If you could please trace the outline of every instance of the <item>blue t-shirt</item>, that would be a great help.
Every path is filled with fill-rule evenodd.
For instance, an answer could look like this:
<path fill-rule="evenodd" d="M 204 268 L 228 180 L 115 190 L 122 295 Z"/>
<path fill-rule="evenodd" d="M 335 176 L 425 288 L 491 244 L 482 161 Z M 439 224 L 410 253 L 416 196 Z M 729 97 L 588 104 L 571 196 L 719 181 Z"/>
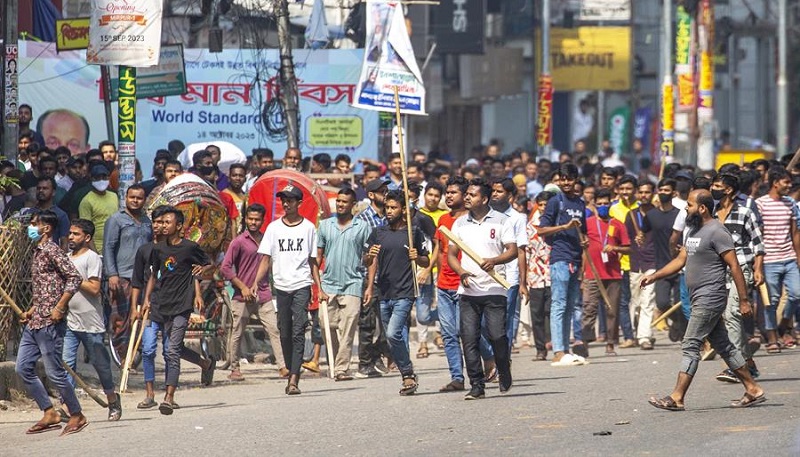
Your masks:
<path fill-rule="evenodd" d="M 565 224 L 574 219 L 580 219 L 581 225 L 580 229 L 585 235 L 586 227 L 585 202 L 579 197 L 570 197 L 560 193 L 548 201 L 540 223 L 540 227 L 552 227 Z M 582 257 L 582 249 L 578 229 L 572 228 L 544 238 L 552 248 L 550 256 L 550 265 L 559 262 L 566 262 L 580 264 Z"/>

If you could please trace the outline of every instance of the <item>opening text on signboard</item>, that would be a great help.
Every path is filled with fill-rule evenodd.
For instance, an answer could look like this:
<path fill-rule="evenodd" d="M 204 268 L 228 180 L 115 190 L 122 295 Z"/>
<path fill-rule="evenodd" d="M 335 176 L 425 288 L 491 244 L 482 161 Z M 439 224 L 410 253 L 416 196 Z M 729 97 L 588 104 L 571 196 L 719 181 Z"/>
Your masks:
<path fill-rule="evenodd" d="M 362 118 L 354 116 L 335 116 L 331 117 L 311 117 L 307 120 L 308 132 L 307 136 L 309 146 L 322 148 L 349 147 L 357 147 L 361 145 L 363 141 L 362 132 Z"/>

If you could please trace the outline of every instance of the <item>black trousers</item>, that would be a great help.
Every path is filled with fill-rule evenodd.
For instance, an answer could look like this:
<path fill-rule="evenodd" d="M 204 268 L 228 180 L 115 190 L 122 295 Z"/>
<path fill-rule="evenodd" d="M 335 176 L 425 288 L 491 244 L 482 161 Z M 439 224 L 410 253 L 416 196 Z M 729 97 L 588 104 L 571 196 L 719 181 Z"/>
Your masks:
<path fill-rule="evenodd" d="M 549 339 L 548 337 L 549 323 L 546 321 L 549 319 L 551 302 L 551 291 L 549 287 L 544 288 L 529 288 L 531 321 L 535 345 L 537 352 L 546 352 L 546 343 Z"/>
<path fill-rule="evenodd" d="M 308 308 L 311 297 L 311 286 L 292 291 L 282 291 L 275 288 L 275 294 L 277 305 L 277 316 L 281 345 L 283 351 L 285 363 L 289 370 L 291 375 L 299 375 L 303 361 L 303 357 L 305 342 L 305 331 L 309 324 L 308 315 Z"/>
<path fill-rule="evenodd" d="M 390 350 L 380 317 L 379 303 L 380 299 L 378 290 L 374 287 L 374 295 L 369 303 L 362 305 L 359 314 L 358 328 L 359 336 L 359 369 L 368 369 L 374 366 L 377 361 L 384 355 L 390 358 Z M 366 290 L 365 286 L 362 290 Z"/>
<path fill-rule="evenodd" d="M 659 311 L 664 312 L 669 309 L 680 300 L 680 275 L 674 275 L 674 276 L 656 281 L 655 285 L 656 305 Z"/>
<path fill-rule="evenodd" d="M 483 388 L 485 384 L 485 375 L 479 348 L 479 342 L 481 335 L 481 323 L 484 322 L 490 343 L 495 355 L 495 362 L 498 373 L 510 373 L 510 353 L 506 328 L 507 300 L 505 296 L 483 296 L 477 297 L 462 295 L 460 301 L 460 333 L 468 376 L 473 387 Z"/>

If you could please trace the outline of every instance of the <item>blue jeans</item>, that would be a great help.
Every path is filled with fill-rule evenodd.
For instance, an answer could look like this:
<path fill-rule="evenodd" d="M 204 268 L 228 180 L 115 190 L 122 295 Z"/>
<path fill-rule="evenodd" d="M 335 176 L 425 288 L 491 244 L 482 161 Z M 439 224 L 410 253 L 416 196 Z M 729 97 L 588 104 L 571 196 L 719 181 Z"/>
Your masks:
<path fill-rule="evenodd" d="M 565 352 L 569 349 L 570 323 L 575 309 L 580 304 L 580 283 L 581 263 L 556 262 L 550 265 L 551 277 L 551 338 L 554 352 Z"/>
<path fill-rule="evenodd" d="M 688 320 L 691 314 L 691 307 L 690 298 L 687 285 L 685 280 L 685 276 L 682 272 L 679 277 L 680 277 L 680 299 L 682 304 L 681 309 L 683 313 L 688 322 Z"/>
<path fill-rule="evenodd" d="M 109 395 L 114 393 L 114 383 L 111 368 L 111 362 L 110 355 L 104 344 L 104 333 L 91 333 L 74 331 L 67 329 L 64 339 L 62 357 L 65 363 L 75 371 L 77 364 L 77 355 L 79 346 L 82 342 L 86 351 L 89 355 L 90 362 L 96 370 L 101 384 L 105 393 Z M 75 380 L 68 374 L 68 380 L 73 387 L 75 387 Z"/>
<path fill-rule="evenodd" d="M 435 323 L 438 319 L 437 310 L 432 308 L 434 293 L 434 286 L 429 282 L 424 284 L 419 284 L 419 295 L 416 300 L 416 315 L 418 338 L 420 344 L 427 342 L 427 336 L 428 326 Z"/>
<path fill-rule="evenodd" d="M 699 306 L 693 307 L 682 344 L 682 354 L 681 371 L 694 377 L 700 360 L 700 352 L 704 342 L 707 338 L 712 348 L 722 357 L 731 370 L 736 370 L 747 364 L 742 354 L 730 340 L 722 317 L 725 309 L 710 309 Z"/>
<path fill-rule="evenodd" d="M 456 290 L 449 290 L 438 288 L 438 303 L 437 308 L 444 348 L 452 381 L 464 382 L 463 363 L 463 355 L 459 337 L 460 325 L 459 297 Z"/>
<path fill-rule="evenodd" d="M 509 347 L 509 352 L 513 346 L 513 342 L 517 334 L 520 321 L 519 289 L 520 285 L 515 285 L 508 289 L 506 296 L 507 302 L 506 327 L 506 335 L 508 339 Z"/>
<path fill-rule="evenodd" d="M 629 309 L 631 299 L 630 280 L 630 271 L 623 271 L 622 276 L 620 300 L 618 313 L 620 325 L 622 329 L 623 337 L 626 340 L 634 340 L 634 334 Z M 612 330 L 606 330 L 610 332 Z"/>
<path fill-rule="evenodd" d="M 67 372 L 61 364 L 64 338 L 67 328 L 67 322 L 63 321 L 40 329 L 31 330 L 26 326 L 23 331 L 19 345 L 15 370 L 22 380 L 28 393 L 36 402 L 41 411 L 54 407 L 46 390 L 37 374 L 36 368 L 37 361 L 41 358 L 48 378 L 58 390 L 63 401 L 68 407 L 70 414 L 78 414 L 82 410 L 74 389 L 67 379 Z"/>
<path fill-rule="evenodd" d="M 765 320 L 764 318 L 766 330 L 777 330 L 779 322 L 776 315 L 779 301 L 784 287 L 786 288 L 788 297 L 786 305 L 783 311 L 782 319 L 790 319 L 794 314 L 800 299 L 800 271 L 795 260 L 788 260 L 781 262 L 764 263 L 764 272 L 765 280 L 769 293 L 770 303 L 764 305 Z"/>
<path fill-rule="evenodd" d="M 579 291 L 579 296 L 576 303 L 573 307 L 572 316 L 572 331 L 575 341 L 582 341 L 582 327 L 583 305 L 582 297 Z"/>
<path fill-rule="evenodd" d="M 144 382 L 154 382 L 155 378 L 155 357 L 157 349 L 158 340 L 157 339 L 159 331 L 162 331 L 162 346 L 163 350 L 162 355 L 166 358 L 166 337 L 163 333 L 161 324 L 152 320 L 144 329 L 141 344 L 142 352 L 142 363 L 144 374 Z"/>
<path fill-rule="evenodd" d="M 392 356 L 402 375 L 409 375 L 413 374 L 413 367 L 410 359 L 408 345 L 408 328 L 407 324 L 414 299 L 406 298 L 381 300 L 380 307 L 381 319 L 386 330 L 386 335 Z"/>

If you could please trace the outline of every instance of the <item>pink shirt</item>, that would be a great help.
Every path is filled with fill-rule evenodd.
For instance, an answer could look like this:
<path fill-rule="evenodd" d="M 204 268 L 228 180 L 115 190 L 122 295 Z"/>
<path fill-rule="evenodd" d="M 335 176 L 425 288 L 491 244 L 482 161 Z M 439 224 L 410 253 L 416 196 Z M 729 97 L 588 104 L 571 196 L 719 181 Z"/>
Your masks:
<path fill-rule="evenodd" d="M 250 287 L 254 281 L 257 273 L 261 258 L 257 251 L 259 246 L 258 242 L 250 235 L 249 231 L 246 230 L 234 239 L 231 243 L 224 257 L 220 270 L 224 279 L 229 281 L 237 276 L 246 286 Z M 258 299 L 259 303 L 264 303 L 272 300 L 268 274 L 259 285 L 258 290 Z M 244 300 L 240 290 L 234 286 L 235 290 L 233 299 L 241 301 Z"/>

